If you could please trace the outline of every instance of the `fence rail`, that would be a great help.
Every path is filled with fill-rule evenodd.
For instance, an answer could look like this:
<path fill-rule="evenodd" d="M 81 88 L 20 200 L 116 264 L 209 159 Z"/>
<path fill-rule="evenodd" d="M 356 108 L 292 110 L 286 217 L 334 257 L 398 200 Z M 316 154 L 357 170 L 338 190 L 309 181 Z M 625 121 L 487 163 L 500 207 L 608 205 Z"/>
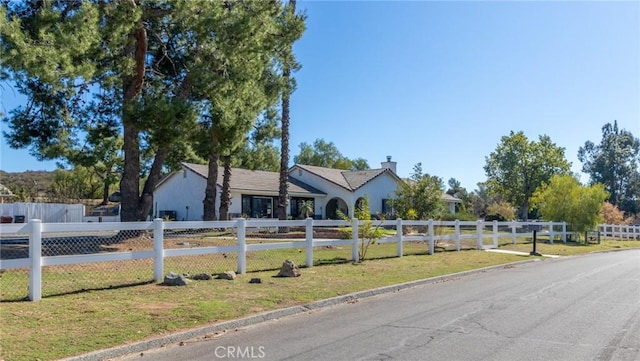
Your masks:
<path fill-rule="evenodd" d="M 598 231 L 600 232 L 601 236 L 606 237 L 623 240 L 631 240 L 640 239 L 640 225 L 615 225 L 603 224 L 598 227 Z"/>
<path fill-rule="evenodd" d="M 235 268 L 238 273 L 246 273 L 250 264 L 252 271 L 274 266 L 274 261 L 262 256 L 272 250 L 292 250 L 291 256 L 305 257 L 297 262 L 312 268 L 315 256 L 330 248 L 336 248 L 338 253 L 325 256 L 358 262 L 363 241 L 358 235 L 364 221 L 309 220 L 286 221 L 270 220 L 245 220 L 198 222 L 165 222 L 160 218 L 150 222 L 102 223 L 43 223 L 35 218 L 24 224 L 4 224 L 0 228 L 0 272 L 15 271 L 15 283 L 10 288 L 20 288 L 21 282 L 28 282 L 28 299 L 34 301 L 42 299 L 43 287 L 49 282 L 59 282 L 58 277 L 71 271 L 56 272 L 57 267 L 92 266 L 96 269 L 90 277 L 106 277 L 111 274 L 118 279 L 109 281 L 102 287 L 112 287 L 112 282 L 138 283 L 163 281 L 164 271 L 180 268 L 211 270 L 211 265 L 217 263 L 226 269 Z M 389 256 L 401 257 L 411 251 L 433 254 L 437 244 L 446 244 L 459 251 L 463 248 L 482 249 L 498 247 L 500 241 L 516 244 L 518 237 L 529 237 L 535 229 L 538 237 L 547 237 L 550 243 L 567 240 L 566 223 L 551 222 L 407 221 L 399 220 L 371 221 L 387 231 L 378 243 L 396 247 Z M 136 263 L 136 274 L 125 273 L 128 264 Z M 78 280 L 74 279 L 67 287 L 86 288 Z M 72 272 L 88 273 L 86 268 Z M 6 299 L 5 289 L 0 299 Z M 1 277 L 0 282 L 10 282 Z"/>

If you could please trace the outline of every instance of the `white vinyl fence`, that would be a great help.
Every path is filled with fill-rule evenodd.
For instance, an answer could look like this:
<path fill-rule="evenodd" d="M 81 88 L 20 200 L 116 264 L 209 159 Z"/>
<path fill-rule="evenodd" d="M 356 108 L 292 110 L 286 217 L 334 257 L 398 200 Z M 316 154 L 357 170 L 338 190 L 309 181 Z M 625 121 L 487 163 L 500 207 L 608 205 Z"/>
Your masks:
<path fill-rule="evenodd" d="M 603 224 L 598 227 L 599 232 L 602 237 L 608 237 L 616 239 L 625 240 L 635 240 L 640 239 L 640 225 L 615 225 Z"/>
<path fill-rule="evenodd" d="M 315 220 L 311 219 L 291 221 L 238 219 L 231 221 L 191 222 L 165 222 L 159 218 L 151 222 L 77 223 L 45 223 L 33 218 L 27 224 L 1 224 L 0 229 L 0 273 L 0 300 L 15 298 L 16 292 L 28 291 L 26 298 L 33 301 L 42 299 L 43 287 L 50 287 L 61 293 L 93 288 L 106 288 L 139 283 L 162 282 L 165 271 L 183 270 L 194 274 L 203 271 L 236 269 L 238 273 L 259 270 L 278 268 L 282 261 L 283 254 L 308 267 L 333 260 L 358 261 L 363 240 L 357 235 L 363 221 Z M 540 222 L 519 222 L 407 221 L 399 220 L 373 221 L 374 225 L 388 230 L 377 244 L 394 244 L 388 257 L 401 257 L 407 254 L 433 254 L 436 247 L 454 250 L 496 248 L 501 243 L 516 243 L 519 238 L 532 236 L 534 230 L 552 244 L 556 240 L 566 242 L 566 223 Z M 81 278 L 88 274 L 91 283 L 86 286 Z M 99 283 L 102 278 L 115 277 Z"/>
<path fill-rule="evenodd" d="M 37 219 L 47 223 L 74 222 L 82 222 L 85 214 L 85 207 L 81 204 L 38 203 L 30 203 L 17 202 L 13 203 L 0 203 L 0 216 L 11 216 L 13 223 L 25 223 L 32 219 Z"/>

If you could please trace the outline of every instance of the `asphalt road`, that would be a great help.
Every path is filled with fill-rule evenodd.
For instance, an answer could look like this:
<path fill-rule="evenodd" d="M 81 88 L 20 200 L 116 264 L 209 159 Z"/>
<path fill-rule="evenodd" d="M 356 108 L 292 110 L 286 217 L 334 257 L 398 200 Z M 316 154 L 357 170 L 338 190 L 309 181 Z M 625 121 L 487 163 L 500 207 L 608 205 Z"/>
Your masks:
<path fill-rule="evenodd" d="M 117 360 L 292 360 L 608 360 L 640 360 L 640 249 L 534 262 L 463 277 L 450 281 L 420 286 L 262 323 L 212 337 L 201 338 L 125 357 Z"/>

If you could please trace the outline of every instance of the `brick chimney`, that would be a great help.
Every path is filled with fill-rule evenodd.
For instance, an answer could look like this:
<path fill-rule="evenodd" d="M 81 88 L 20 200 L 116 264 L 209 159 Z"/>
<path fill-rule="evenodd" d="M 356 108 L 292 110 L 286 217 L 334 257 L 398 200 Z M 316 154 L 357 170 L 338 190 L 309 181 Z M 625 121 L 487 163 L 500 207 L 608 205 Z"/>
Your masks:
<path fill-rule="evenodd" d="M 391 160 L 392 158 L 391 156 L 387 156 L 387 158 L 386 162 L 381 162 L 381 165 L 383 169 L 389 169 L 394 173 L 396 173 L 396 165 L 397 163 Z"/>

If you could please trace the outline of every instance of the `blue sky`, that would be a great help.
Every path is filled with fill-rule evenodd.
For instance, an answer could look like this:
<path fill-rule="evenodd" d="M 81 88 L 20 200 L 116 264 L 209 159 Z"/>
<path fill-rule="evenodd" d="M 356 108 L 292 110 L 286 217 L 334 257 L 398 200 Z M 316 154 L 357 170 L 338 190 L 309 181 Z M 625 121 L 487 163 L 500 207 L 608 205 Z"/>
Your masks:
<path fill-rule="evenodd" d="M 352 1 L 298 1 L 298 8 L 307 14 L 307 31 L 294 48 L 303 68 L 296 74 L 298 87 L 292 98 L 290 151 L 292 156 L 299 153 L 299 144 L 320 138 L 333 143 L 348 158 L 362 157 L 375 169 L 389 154 L 397 164 L 400 177 L 409 176 L 415 164 L 421 161 L 423 171 L 444 179 L 456 178 L 470 191 L 486 178 L 483 168 L 486 158 L 510 131 L 523 131 L 532 140 L 545 133 L 562 148 L 575 173 L 582 169 L 576 151 L 588 140 L 599 143 L 603 124 L 617 120 L 620 127 L 640 137 L 640 2 L 530 2 L 506 2 Z M 11 151 L 2 140 L 0 169 L 7 171 L 54 169 L 56 164 L 38 162 L 25 151 Z M 1 106 L 7 109 L 13 106 L 11 90 L 4 89 Z"/>

